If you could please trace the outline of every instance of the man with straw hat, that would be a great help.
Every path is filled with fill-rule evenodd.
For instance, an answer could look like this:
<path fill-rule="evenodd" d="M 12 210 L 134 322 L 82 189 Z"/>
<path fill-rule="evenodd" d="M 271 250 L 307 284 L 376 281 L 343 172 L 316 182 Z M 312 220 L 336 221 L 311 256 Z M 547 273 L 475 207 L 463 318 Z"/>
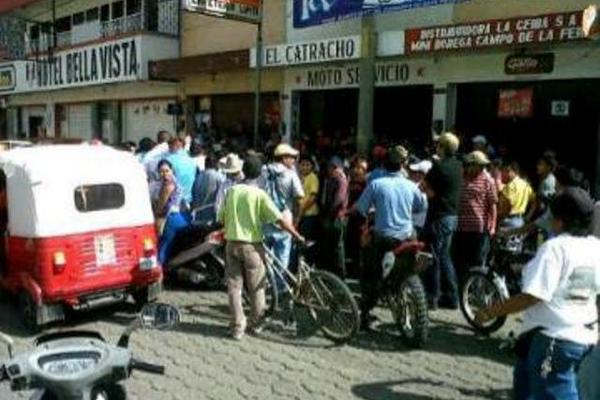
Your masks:
<path fill-rule="evenodd" d="M 496 187 L 490 175 L 486 172 L 486 168 L 491 162 L 482 151 L 475 151 L 465 156 L 463 179 L 460 194 L 456 248 L 455 258 L 459 280 L 467 273 L 469 268 L 485 265 L 490 248 L 490 237 L 495 234 L 496 227 L 497 207 L 498 197 Z"/>

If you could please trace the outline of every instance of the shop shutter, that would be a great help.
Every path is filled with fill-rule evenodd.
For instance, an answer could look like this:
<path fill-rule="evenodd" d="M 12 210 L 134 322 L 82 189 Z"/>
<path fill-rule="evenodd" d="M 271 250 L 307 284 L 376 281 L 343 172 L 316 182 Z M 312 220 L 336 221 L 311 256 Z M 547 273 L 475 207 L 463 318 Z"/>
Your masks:
<path fill-rule="evenodd" d="M 75 104 L 68 106 L 68 132 L 62 136 L 72 138 L 78 138 L 86 140 L 90 140 L 93 136 L 92 127 L 92 108 L 91 104 Z"/>
<path fill-rule="evenodd" d="M 138 101 L 126 103 L 126 141 L 131 141 L 138 143 L 143 137 L 151 137 L 154 141 L 159 130 L 164 130 L 173 133 L 174 129 L 174 123 L 173 116 L 167 114 L 167 108 L 170 101 L 164 100 L 149 100 L 147 101 Z"/>

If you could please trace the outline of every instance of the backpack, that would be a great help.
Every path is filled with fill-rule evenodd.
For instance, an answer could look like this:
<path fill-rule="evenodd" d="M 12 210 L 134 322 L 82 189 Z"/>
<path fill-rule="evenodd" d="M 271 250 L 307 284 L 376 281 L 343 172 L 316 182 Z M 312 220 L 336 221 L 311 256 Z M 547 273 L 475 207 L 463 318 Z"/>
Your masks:
<path fill-rule="evenodd" d="M 274 171 L 271 166 L 267 166 L 266 171 L 265 190 L 276 206 L 280 211 L 284 211 L 287 207 L 285 200 L 285 197 L 280 187 L 279 180 L 283 174 L 278 172 Z"/>

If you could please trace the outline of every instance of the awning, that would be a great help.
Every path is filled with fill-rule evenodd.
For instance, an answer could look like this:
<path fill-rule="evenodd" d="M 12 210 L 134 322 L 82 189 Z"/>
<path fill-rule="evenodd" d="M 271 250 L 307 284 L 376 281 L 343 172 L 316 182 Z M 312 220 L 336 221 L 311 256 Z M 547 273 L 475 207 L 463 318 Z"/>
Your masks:
<path fill-rule="evenodd" d="M 15 10 L 19 8 L 24 7 L 31 4 L 36 2 L 40 0 L 0 0 L 0 14 L 7 13 Z"/>
<path fill-rule="evenodd" d="M 150 78 L 157 80 L 175 80 L 182 79 L 185 75 L 218 73 L 223 71 L 244 70 L 249 69 L 249 57 L 250 51 L 246 49 L 220 53 L 200 55 L 174 59 L 170 59 L 150 62 Z"/>

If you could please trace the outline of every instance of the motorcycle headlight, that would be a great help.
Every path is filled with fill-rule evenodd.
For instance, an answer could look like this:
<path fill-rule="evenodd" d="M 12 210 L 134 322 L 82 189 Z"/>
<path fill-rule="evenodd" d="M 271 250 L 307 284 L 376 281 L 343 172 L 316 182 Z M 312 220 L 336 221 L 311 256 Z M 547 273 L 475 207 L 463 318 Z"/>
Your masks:
<path fill-rule="evenodd" d="M 40 368 L 45 372 L 52 375 L 61 376 L 66 376 L 75 375 L 84 371 L 92 369 L 98 364 L 100 357 L 100 353 L 90 352 L 80 352 L 78 353 L 70 353 L 47 356 L 40 358 L 39 363 Z"/>

